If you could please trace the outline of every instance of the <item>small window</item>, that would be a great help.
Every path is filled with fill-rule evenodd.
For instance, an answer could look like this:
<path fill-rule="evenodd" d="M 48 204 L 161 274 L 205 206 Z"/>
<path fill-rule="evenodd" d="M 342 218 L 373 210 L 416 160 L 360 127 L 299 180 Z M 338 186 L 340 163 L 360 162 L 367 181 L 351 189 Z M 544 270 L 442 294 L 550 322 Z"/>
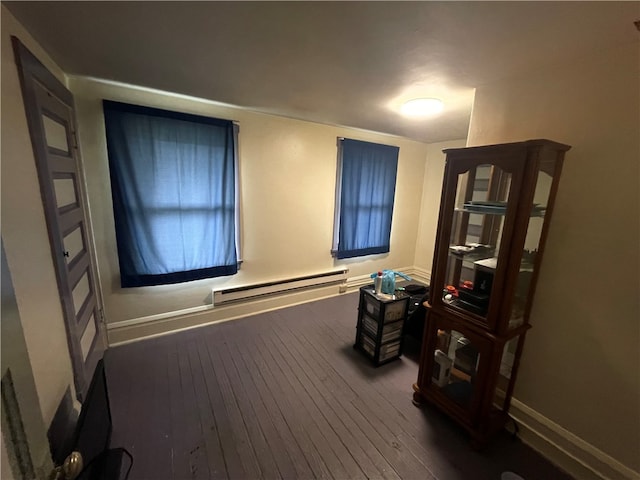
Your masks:
<path fill-rule="evenodd" d="M 237 127 L 230 121 L 143 107 L 104 100 L 104 110 L 115 224 L 122 287 L 132 287 L 169 284 L 235 274 L 238 269 L 237 229 L 238 215 L 237 188 Z"/>
<path fill-rule="evenodd" d="M 389 252 L 391 227 L 394 202 L 399 148 L 398 147 L 347 139 L 338 139 L 338 166 L 336 188 L 336 204 L 334 224 L 334 240 L 332 252 L 338 259 L 355 257 Z"/>

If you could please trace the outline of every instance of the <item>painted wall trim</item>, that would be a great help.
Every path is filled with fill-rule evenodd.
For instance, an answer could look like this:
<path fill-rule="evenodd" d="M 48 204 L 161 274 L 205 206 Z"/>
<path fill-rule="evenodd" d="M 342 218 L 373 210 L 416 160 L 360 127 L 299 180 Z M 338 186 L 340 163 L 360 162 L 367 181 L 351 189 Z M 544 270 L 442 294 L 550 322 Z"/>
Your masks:
<path fill-rule="evenodd" d="M 169 313 L 112 323 L 109 328 L 109 346 L 113 347 L 188 330 L 269 312 L 275 310 L 336 296 L 340 294 L 337 284 L 327 287 L 281 295 L 213 308 L 212 306 L 197 307 Z"/>
<path fill-rule="evenodd" d="M 416 280 L 428 285 L 430 285 L 431 272 L 421 268 L 417 267 L 413 267 L 412 271 L 409 275 L 413 277 Z"/>
<path fill-rule="evenodd" d="M 513 397 L 511 405 L 510 414 L 520 426 L 520 435 L 522 440 L 558 466 L 577 478 L 583 479 L 626 480 L 640 480 L 640 473 L 633 470 L 599 449 L 595 447 Z"/>
<path fill-rule="evenodd" d="M 213 305 L 218 306 L 226 303 L 242 301 L 252 298 L 270 295 L 279 295 L 291 292 L 297 289 L 308 288 L 316 288 L 323 286 L 342 284 L 346 283 L 348 270 L 346 267 L 341 269 L 297 277 L 228 288 L 216 289 L 212 290 Z"/>
<path fill-rule="evenodd" d="M 124 320 L 107 324 L 107 329 L 109 340 L 109 346 L 114 346 L 181 331 L 262 313 L 355 291 L 362 286 L 372 282 L 368 274 L 355 277 L 348 278 L 346 282 L 346 289 L 341 285 L 330 285 L 298 291 L 289 292 L 264 298 L 247 299 L 246 301 L 214 307 L 210 305 L 203 305 L 180 310 Z M 417 281 L 428 283 L 429 273 L 423 270 L 415 267 L 395 268 Z"/>
<path fill-rule="evenodd" d="M 412 267 L 398 268 L 393 270 L 399 271 L 409 276 L 414 280 L 422 283 L 429 284 L 430 278 L 430 272 L 420 268 L 413 266 Z M 357 289 L 365 285 L 370 284 L 373 282 L 370 275 L 359 275 L 361 276 L 351 277 L 346 282 L 349 290 Z"/>
<path fill-rule="evenodd" d="M 148 323 L 152 323 L 158 321 L 195 314 L 214 309 L 213 305 L 204 305 L 200 306 L 152 315 L 140 317 L 109 323 L 107 325 L 107 331 L 109 331 Z"/>

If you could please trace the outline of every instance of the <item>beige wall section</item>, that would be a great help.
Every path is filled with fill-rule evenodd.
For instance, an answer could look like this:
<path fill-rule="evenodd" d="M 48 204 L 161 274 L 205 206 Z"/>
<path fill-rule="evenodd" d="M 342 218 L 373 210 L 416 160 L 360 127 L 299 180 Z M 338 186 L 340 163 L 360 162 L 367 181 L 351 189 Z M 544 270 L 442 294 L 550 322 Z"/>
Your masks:
<path fill-rule="evenodd" d="M 639 317 L 639 200 L 640 106 L 639 43 L 633 43 L 610 50 L 601 55 L 539 70 L 477 89 L 469 136 L 469 146 L 546 137 L 572 146 L 566 157 L 531 318 L 532 328 L 525 345 L 515 397 L 530 407 L 630 468 L 640 472 L 640 438 Z"/>
<path fill-rule="evenodd" d="M 79 138 L 84 162 L 107 321 L 111 323 L 211 304 L 211 288 L 236 286 L 311 274 L 348 266 L 351 277 L 367 274 L 382 268 L 399 268 L 413 265 L 418 225 L 419 207 L 427 148 L 425 144 L 382 134 L 324 125 L 257 113 L 192 98 L 71 76 L 69 84 L 76 101 L 79 127 Z M 103 116 L 101 102 L 103 98 L 191 113 L 236 120 L 240 123 L 240 166 L 242 206 L 243 265 L 237 275 L 168 286 L 120 289 L 119 274 Z M 339 136 L 400 146 L 400 152 L 390 253 L 358 260 L 335 261 L 331 255 L 337 153 L 336 140 Z"/>
<path fill-rule="evenodd" d="M 52 467 L 50 451 L 46 433 L 47 428 L 43 420 L 38 394 L 17 304 L 11 275 L 8 269 L 4 248 L 2 248 L 1 257 L 1 309 L 2 319 L 0 323 L 1 346 L 0 353 L 1 374 L 3 378 L 10 372 L 12 388 L 19 403 L 21 424 L 28 444 L 30 459 L 36 471 L 44 471 L 48 474 Z M 9 451 L 15 453 L 16 446 L 9 443 Z M 3 411 L 3 430 L 7 425 L 4 416 L 8 413 Z M 11 465 L 11 469 L 16 469 L 19 465 Z M 16 460 L 15 454 L 12 459 Z"/>
<path fill-rule="evenodd" d="M 41 48 L 2 5 L 1 10 L 1 39 L 2 57 L 1 80 L 1 160 L 1 209 L 2 235 L 9 269 L 12 276 L 15 294 L 45 425 L 49 424 L 68 385 L 73 385 L 73 376 L 62 312 L 51 254 L 35 163 L 28 130 L 17 70 L 12 49 L 10 36 L 15 35 L 64 83 L 64 74 L 48 57 Z"/>
<path fill-rule="evenodd" d="M 462 147 L 466 146 L 466 139 L 427 145 L 427 158 L 425 170 L 419 221 L 419 228 L 416 245 L 415 266 L 424 271 L 430 276 L 432 266 L 437 228 L 445 164 L 445 155 L 442 149 Z"/>
<path fill-rule="evenodd" d="M 14 476 L 10 466 L 9 458 L 6 447 L 4 439 L 4 435 L 0 432 L 0 478 L 3 480 L 14 480 Z"/>

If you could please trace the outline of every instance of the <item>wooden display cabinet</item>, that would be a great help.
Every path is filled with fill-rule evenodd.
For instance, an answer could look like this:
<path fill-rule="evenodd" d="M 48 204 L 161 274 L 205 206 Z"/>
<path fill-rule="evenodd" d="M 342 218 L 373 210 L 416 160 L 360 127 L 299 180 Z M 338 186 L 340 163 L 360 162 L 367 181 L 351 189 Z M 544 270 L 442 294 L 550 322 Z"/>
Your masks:
<path fill-rule="evenodd" d="M 417 383 L 414 387 L 414 403 L 432 402 L 469 431 L 475 444 L 479 446 L 505 425 L 529 322 L 529 316 L 564 156 L 569 146 L 546 140 L 532 140 L 524 142 L 445 150 L 446 162 L 430 288 Z"/>

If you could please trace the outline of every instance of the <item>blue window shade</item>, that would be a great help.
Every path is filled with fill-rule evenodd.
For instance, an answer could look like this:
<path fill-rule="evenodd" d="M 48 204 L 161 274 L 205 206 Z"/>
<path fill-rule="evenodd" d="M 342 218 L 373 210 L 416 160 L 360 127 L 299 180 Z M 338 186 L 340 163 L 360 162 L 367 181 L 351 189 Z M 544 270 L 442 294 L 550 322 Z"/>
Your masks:
<path fill-rule="evenodd" d="M 340 167 L 339 172 L 339 212 L 336 257 L 340 259 L 390 252 L 390 237 L 395 191 L 399 148 L 390 146 L 348 139 L 344 139 L 339 144 Z"/>
<path fill-rule="evenodd" d="M 131 287 L 168 284 L 234 274 L 238 268 L 235 231 L 235 142 L 233 122 L 114 102 L 103 100 L 118 252 L 122 287 Z"/>

